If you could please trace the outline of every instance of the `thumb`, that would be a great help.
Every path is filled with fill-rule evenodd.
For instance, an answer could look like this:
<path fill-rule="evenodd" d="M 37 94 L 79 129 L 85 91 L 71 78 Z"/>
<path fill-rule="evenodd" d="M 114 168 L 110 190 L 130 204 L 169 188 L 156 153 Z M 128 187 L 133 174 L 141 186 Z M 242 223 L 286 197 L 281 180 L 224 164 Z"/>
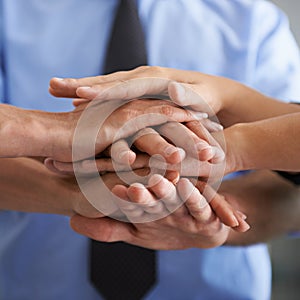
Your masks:
<path fill-rule="evenodd" d="M 168 84 L 168 93 L 170 97 L 173 102 L 180 106 L 188 106 L 194 110 L 200 112 L 204 112 L 211 116 L 215 115 L 218 111 L 214 111 L 214 106 L 212 102 L 205 89 L 205 85 L 180 83 L 173 81 Z"/>

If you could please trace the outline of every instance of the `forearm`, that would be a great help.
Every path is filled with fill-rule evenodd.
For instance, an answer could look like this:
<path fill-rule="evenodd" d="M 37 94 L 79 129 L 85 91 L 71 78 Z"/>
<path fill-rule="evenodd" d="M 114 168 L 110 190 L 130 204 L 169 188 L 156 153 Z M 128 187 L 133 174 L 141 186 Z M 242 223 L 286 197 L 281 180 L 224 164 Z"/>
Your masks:
<path fill-rule="evenodd" d="M 77 97 L 91 100 L 104 101 L 116 99 L 134 99 L 148 95 L 160 95 L 168 92 L 172 101 L 182 106 L 189 106 L 198 111 L 204 111 L 212 115 L 217 114 L 221 122 L 225 127 L 242 122 L 251 122 L 284 114 L 300 111 L 300 108 L 295 105 L 289 105 L 268 97 L 242 84 L 224 77 L 213 76 L 198 72 L 192 71 L 186 71 L 169 68 L 153 67 L 143 67 L 127 72 L 109 74 L 110 75 L 79 79 L 65 80 L 59 80 L 53 79 L 50 83 L 50 91 L 53 95 L 61 97 Z M 175 85 L 169 85 L 171 81 L 181 83 L 181 88 Z M 110 92 L 103 93 L 103 83 L 105 83 L 105 90 Z M 92 86 L 90 89 L 81 89 L 81 87 Z"/>
<path fill-rule="evenodd" d="M 71 146 L 72 126 L 71 114 L 65 113 L 52 113 L 40 111 L 26 110 L 8 105 L 0 104 L 0 134 L 1 140 L 0 157 L 7 157 L 34 156 L 53 156 L 57 150 L 64 152 L 69 151 L 68 156 L 71 157 Z"/>
<path fill-rule="evenodd" d="M 251 123 L 236 124 L 229 128 L 225 129 L 224 134 L 226 144 L 227 164 L 230 171 L 234 171 L 252 169 L 268 169 L 275 170 L 300 171 L 300 162 L 298 158 L 300 151 L 300 140 L 297 138 L 300 131 L 300 112 L 268 119 Z M 216 133 L 217 137 L 221 133 Z"/>
<path fill-rule="evenodd" d="M 23 158 L 19 158 L 15 159 L 0 159 L 0 188 L 1 192 L 0 209 L 3 210 L 13 210 L 27 212 L 56 213 L 55 214 L 71 215 L 73 212 L 73 202 L 75 192 L 66 188 L 67 185 L 65 180 L 54 175 L 49 171 L 39 162 L 31 159 Z M 74 190 L 76 189 L 74 184 Z"/>
<path fill-rule="evenodd" d="M 220 192 L 225 194 L 228 201 L 235 207 L 246 214 L 248 216 L 247 221 L 251 226 L 250 230 L 244 233 L 238 233 L 231 230 L 228 238 L 226 244 L 231 245 L 246 245 L 268 241 L 272 238 L 292 232 L 300 229 L 300 189 L 294 186 L 277 175 L 277 174 L 270 171 L 257 171 L 236 179 L 224 182 L 221 187 Z"/>
<path fill-rule="evenodd" d="M 300 107 L 295 104 L 288 104 L 266 96 L 253 89 L 249 88 L 244 85 L 228 79 L 222 79 L 227 86 L 224 86 L 223 93 L 219 93 L 220 100 L 222 103 L 222 108 L 218 115 L 221 123 L 226 127 L 230 126 L 237 123 L 241 123 L 252 122 L 295 112 L 300 112 Z"/>

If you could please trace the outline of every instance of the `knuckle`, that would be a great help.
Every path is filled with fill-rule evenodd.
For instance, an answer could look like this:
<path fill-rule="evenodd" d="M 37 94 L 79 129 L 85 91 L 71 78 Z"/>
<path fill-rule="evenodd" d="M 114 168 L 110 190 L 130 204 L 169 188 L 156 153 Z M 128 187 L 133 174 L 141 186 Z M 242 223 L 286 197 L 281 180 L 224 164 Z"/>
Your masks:
<path fill-rule="evenodd" d="M 73 78 L 65 78 L 64 80 L 64 84 L 68 86 L 69 87 L 75 87 L 79 86 L 78 80 Z"/>
<path fill-rule="evenodd" d="M 113 229 L 113 225 L 112 227 L 106 227 L 106 228 L 101 230 L 101 231 L 96 233 L 95 235 L 95 239 L 98 240 L 99 240 L 103 242 L 112 242 Z"/>
<path fill-rule="evenodd" d="M 150 66 L 150 71 L 154 73 L 155 74 L 159 73 L 163 73 L 163 68 L 159 66 L 152 66 L 151 68 Z"/>
<path fill-rule="evenodd" d="M 140 66 L 134 69 L 134 71 L 140 73 L 140 72 L 143 73 L 148 71 L 152 68 L 150 66 L 142 65 L 144 66 Z"/>
<path fill-rule="evenodd" d="M 167 75 L 166 68 L 165 68 L 158 66 L 148 66 L 147 71 L 150 76 L 157 77 L 162 77 L 166 78 L 168 77 Z"/>
<path fill-rule="evenodd" d="M 167 105 L 163 105 L 161 106 L 160 107 L 160 113 L 169 117 L 172 117 L 174 114 L 174 108 L 171 106 Z"/>

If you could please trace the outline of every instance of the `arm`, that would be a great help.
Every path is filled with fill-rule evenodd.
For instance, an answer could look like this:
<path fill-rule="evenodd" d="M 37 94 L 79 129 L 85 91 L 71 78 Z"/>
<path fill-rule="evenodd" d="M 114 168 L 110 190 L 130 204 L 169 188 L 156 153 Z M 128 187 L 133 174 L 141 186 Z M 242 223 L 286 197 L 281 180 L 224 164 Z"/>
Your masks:
<path fill-rule="evenodd" d="M 10 159 L 2 158 L 0 161 L 0 187 L 1 193 L 0 210 L 13 210 L 27 212 L 33 212 L 50 213 L 66 215 L 71 215 L 76 212 L 80 212 L 91 217 L 100 216 L 98 212 L 88 203 L 80 191 L 75 180 L 71 178 L 61 177 L 54 175 L 49 171 L 38 161 L 27 158 L 20 158 Z"/>
<path fill-rule="evenodd" d="M 0 157 L 35 156 L 48 157 L 52 157 L 62 161 L 71 161 L 74 133 L 77 133 L 76 137 L 80 147 L 88 142 L 91 147 L 81 147 L 77 159 L 87 158 L 95 154 L 95 142 L 96 144 L 96 153 L 101 152 L 115 140 L 117 135 L 120 138 L 126 137 L 147 126 L 153 126 L 165 123 L 169 120 L 182 122 L 197 119 L 198 115 L 193 115 L 189 112 L 176 107 L 163 101 L 157 101 L 141 100 L 134 102 L 126 103 L 100 106 L 102 105 L 81 105 L 71 112 L 65 113 L 51 113 L 40 111 L 25 110 L 8 105 L 0 104 L 0 134 L 2 145 L 0 149 Z M 126 126 L 130 121 L 130 126 Z"/>
<path fill-rule="evenodd" d="M 224 139 L 226 144 L 226 173 L 242 170 L 259 169 L 284 170 L 287 171 L 300 171 L 300 163 L 298 157 L 300 150 L 300 142 L 298 138 L 300 130 L 300 113 L 294 113 L 250 123 L 243 123 L 237 124 L 225 129 L 223 133 L 219 132 L 212 133 L 217 140 Z"/>
<path fill-rule="evenodd" d="M 66 79 L 62 80 L 52 79 L 50 83 L 50 92 L 56 96 L 65 96 L 80 97 L 90 100 L 105 101 L 119 99 L 123 100 L 141 97 L 148 95 L 153 95 L 168 96 L 177 104 L 181 106 L 190 106 L 195 110 L 207 112 L 211 115 L 217 114 L 221 123 L 226 127 L 236 123 L 245 122 L 251 122 L 285 114 L 300 111 L 300 108 L 292 104 L 286 104 L 264 95 L 242 84 L 226 78 L 208 75 L 199 72 L 191 71 L 185 71 L 167 68 L 153 67 L 141 67 L 131 71 L 115 73 L 109 75 L 78 79 Z"/>
<path fill-rule="evenodd" d="M 227 201 L 236 208 L 246 213 L 248 217 L 247 221 L 251 225 L 251 229 L 247 232 L 242 234 L 237 233 L 231 230 L 228 238 L 226 244 L 233 245 L 247 245 L 255 243 L 265 242 L 271 239 L 300 229 L 300 220 L 299 216 L 300 210 L 300 204 L 299 199 L 300 193 L 300 189 L 294 186 L 279 176 L 275 173 L 268 171 L 257 171 L 223 183 L 219 192 L 225 195 Z"/>
<path fill-rule="evenodd" d="M 245 223 L 241 233 L 223 225 L 214 213 L 210 205 L 205 204 L 205 199 L 196 191 L 187 193 L 182 190 L 182 185 L 177 187 L 180 195 L 184 194 L 189 195 L 185 204 L 171 213 L 167 217 L 149 222 L 132 224 L 125 223 L 107 218 L 92 219 L 77 215 L 73 216 L 71 220 L 71 225 L 75 231 L 101 241 L 110 242 L 123 241 L 143 247 L 163 250 L 193 248 L 197 247 L 202 248 L 216 247 L 223 244 L 230 245 L 248 245 L 267 241 L 282 234 L 286 234 L 292 231 L 299 230 L 300 226 L 299 216 L 300 208 L 299 198 L 300 190 L 280 178 L 275 174 L 268 171 L 259 171 L 236 179 L 224 182 L 221 187 L 220 192 L 230 204 L 240 211 L 245 212 L 248 217 L 247 221 L 252 227 L 246 232 L 249 228 Z M 127 192 L 123 189 L 113 190 L 122 198 L 130 197 L 134 201 L 142 199 L 136 190 L 136 186 Z M 167 202 L 171 199 L 165 188 L 161 190 Z M 216 197 L 223 197 L 217 194 Z M 153 190 L 157 194 L 157 191 Z"/>
<path fill-rule="evenodd" d="M 47 170 L 42 163 L 36 160 L 27 158 L 16 158 L 10 159 L 2 158 L 0 161 L 0 187 L 1 193 L 0 206 L 0 210 L 12 210 L 26 212 L 33 212 L 57 214 L 71 216 L 75 214 L 79 214 L 90 218 L 101 217 L 104 215 L 92 205 L 80 189 L 76 180 L 74 177 L 58 176 Z M 90 190 L 89 196 L 93 196 L 93 190 L 101 191 L 96 195 L 99 208 L 103 207 L 103 211 L 111 213 L 118 213 L 118 209 L 114 202 L 112 194 L 110 191 L 115 185 L 123 183 L 119 177 L 114 174 L 106 174 L 99 181 L 99 178 L 90 178 L 85 181 L 85 187 Z M 99 194 L 102 196 L 99 200 Z"/>

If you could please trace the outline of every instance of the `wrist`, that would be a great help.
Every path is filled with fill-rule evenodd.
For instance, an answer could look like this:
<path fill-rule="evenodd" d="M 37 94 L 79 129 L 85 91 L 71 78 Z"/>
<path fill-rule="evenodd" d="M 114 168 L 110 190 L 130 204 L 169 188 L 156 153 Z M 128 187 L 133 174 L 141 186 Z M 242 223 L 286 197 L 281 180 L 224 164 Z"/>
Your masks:
<path fill-rule="evenodd" d="M 255 169 L 255 159 L 257 155 L 255 148 L 255 133 L 253 137 L 251 125 L 248 123 L 239 123 L 232 126 L 225 130 L 226 132 L 225 139 L 226 141 L 227 151 L 226 155 L 230 164 L 231 168 L 231 172 L 247 170 Z"/>
<path fill-rule="evenodd" d="M 242 150 L 248 147 L 244 145 L 245 141 L 243 134 L 243 130 L 240 129 L 240 123 L 227 128 L 225 130 L 212 133 L 212 135 L 224 151 L 225 155 L 225 169 L 224 173 L 227 174 L 242 170 L 245 170 L 245 162 L 243 158 L 244 154 Z"/>
<path fill-rule="evenodd" d="M 7 113 L 9 117 L 5 118 L 1 123 L 1 139 L 5 146 L 1 150 L 1 156 L 13 157 L 30 156 L 41 156 L 42 151 L 45 139 L 47 138 L 47 131 L 44 127 L 40 119 L 39 112 L 35 111 L 35 112 L 28 110 L 24 110 L 14 107 L 9 107 L 8 111 Z"/>
<path fill-rule="evenodd" d="M 73 122 L 69 122 L 71 117 L 71 113 L 60 113 L 34 112 L 31 126 L 34 130 L 33 135 L 33 142 L 36 150 L 35 152 L 35 156 L 49 157 L 53 158 L 57 160 L 66 161 L 71 161 L 72 155 L 72 140 L 74 128 L 72 127 Z"/>

